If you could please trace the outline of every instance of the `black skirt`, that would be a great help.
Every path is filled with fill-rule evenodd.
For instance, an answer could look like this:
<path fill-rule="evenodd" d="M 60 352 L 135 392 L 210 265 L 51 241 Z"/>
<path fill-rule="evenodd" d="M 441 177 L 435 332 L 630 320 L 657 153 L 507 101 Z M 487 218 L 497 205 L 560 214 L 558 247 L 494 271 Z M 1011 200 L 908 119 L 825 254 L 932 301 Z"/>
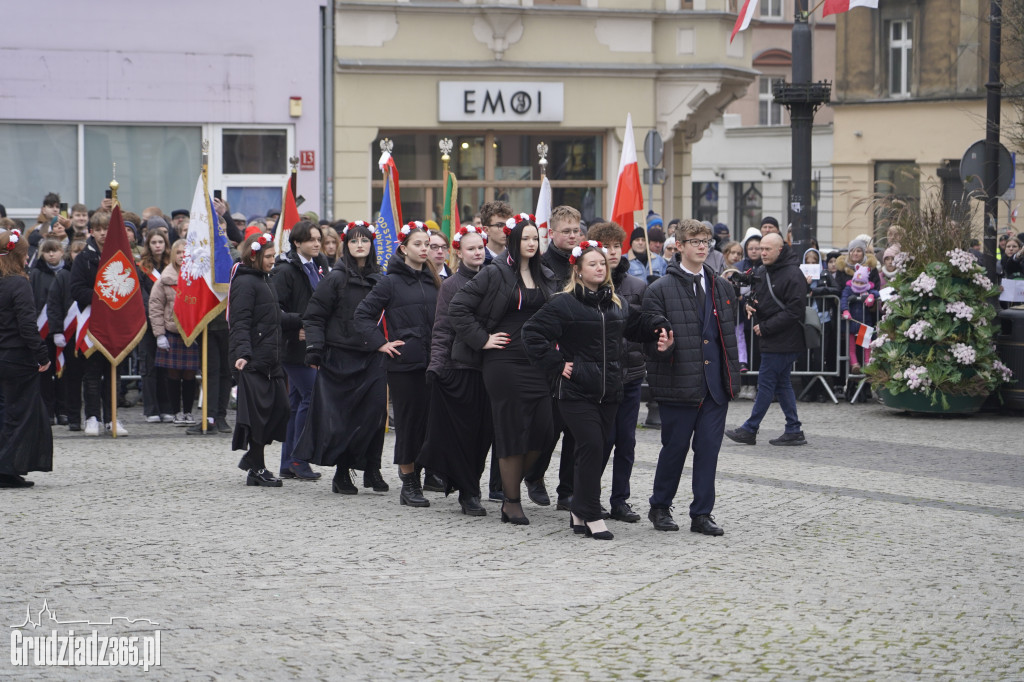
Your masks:
<path fill-rule="evenodd" d="M 425 369 L 407 372 L 388 372 L 387 378 L 394 415 L 395 436 L 394 463 L 398 465 L 414 464 L 426 436 L 429 408 L 425 373 Z"/>
<path fill-rule="evenodd" d="M 550 446 L 553 436 L 552 401 L 549 384 L 543 372 L 525 360 L 506 359 L 494 352 L 485 355 L 483 366 L 483 380 L 490 400 L 493 423 L 495 455 L 500 458 L 525 454 L 530 451 L 541 451 Z"/>
<path fill-rule="evenodd" d="M 293 451 L 296 458 L 322 466 L 336 466 L 361 470 L 372 469 L 379 470 L 385 432 L 387 390 L 383 354 L 377 352 L 367 353 L 327 347 L 314 384 L 307 420 Z"/>
<path fill-rule="evenodd" d="M 237 373 L 237 413 L 232 442 L 232 450 L 249 450 L 250 443 L 266 445 L 276 440 L 281 442 L 285 440 L 290 412 L 286 383 L 283 374 L 279 370 L 276 376 L 269 376 L 256 372 L 243 370 Z"/>
<path fill-rule="evenodd" d="M 0 386 L 4 398 L 3 421 L 0 425 L 0 474 L 11 475 L 23 475 L 33 471 L 52 472 L 53 450 L 53 441 L 49 415 L 40 392 L 40 381 L 44 374 L 39 373 L 35 362 L 27 349 L 6 350 L 0 350 L 0 364 L 3 368 Z"/>
<path fill-rule="evenodd" d="M 448 483 L 448 493 L 455 489 L 475 497 L 480 495 L 479 485 L 493 437 L 490 406 L 482 376 L 478 370 L 447 370 L 430 383 L 430 413 L 425 441 L 417 459 L 418 464 L 444 476 Z"/>

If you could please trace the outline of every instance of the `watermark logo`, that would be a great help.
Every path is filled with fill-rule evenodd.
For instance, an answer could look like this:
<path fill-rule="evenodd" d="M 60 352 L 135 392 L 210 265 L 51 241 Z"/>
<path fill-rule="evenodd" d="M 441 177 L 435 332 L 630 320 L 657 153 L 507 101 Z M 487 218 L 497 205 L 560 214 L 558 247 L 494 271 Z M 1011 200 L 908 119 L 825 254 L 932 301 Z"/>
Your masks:
<path fill-rule="evenodd" d="M 11 650 L 10 661 L 13 666 L 62 666 L 139 667 L 148 672 L 150 668 L 161 664 L 160 636 L 159 624 L 146 618 L 111 617 L 104 621 L 80 620 L 61 620 L 45 601 L 40 609 L 33 613 L 31 604 L 27 604 L 23 623 L 11 625 Z M 143 628 L 139 635 L 103 635 L 95 626 L 138 626 Z"/>

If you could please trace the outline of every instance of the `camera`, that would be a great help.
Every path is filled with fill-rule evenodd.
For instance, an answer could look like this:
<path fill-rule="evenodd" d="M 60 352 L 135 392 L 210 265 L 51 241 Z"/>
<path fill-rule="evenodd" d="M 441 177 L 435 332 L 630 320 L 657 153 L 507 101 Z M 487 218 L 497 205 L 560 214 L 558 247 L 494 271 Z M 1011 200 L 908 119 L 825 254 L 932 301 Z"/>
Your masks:
<path fill-rule="evenodd" d="M 761 278 L 755 274 L 754 269 L 748 269 L 747 271 L 743 272 L 738 271 L 730 273 L 728 277 L 733 283 L 742 286 L 754 286 L 759 282 Z"/>

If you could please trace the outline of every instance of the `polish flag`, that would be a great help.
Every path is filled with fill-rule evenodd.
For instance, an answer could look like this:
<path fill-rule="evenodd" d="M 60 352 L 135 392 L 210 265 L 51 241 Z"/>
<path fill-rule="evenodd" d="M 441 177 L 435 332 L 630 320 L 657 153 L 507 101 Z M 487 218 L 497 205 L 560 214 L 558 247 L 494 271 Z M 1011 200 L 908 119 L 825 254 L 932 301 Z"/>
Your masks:
<path fill-rule="evenodd" d="M 738 32 L 748 28 L 754 15 L 755 15 L 758 3 L 758 0 L 744 0 L 744 3 L 740 11 L 730 37 L 730 44 Z M 848 0 L 851 2 L 862 2 L 866 0 Z M 826 0 L 826 5 L 830 0 Z M 877 4 L 877 0 L 873 0 Z"/>
<path fill-rule="evenodd" d="M 155 269 L 155 268 L 147 273 L 149 279 L 154 283 L 155 283 L 160 279 L 161 275 L 161 271 Z"/>
<path fill-rule="evenodd" d="M 37 317 L 37 328 L 42 339 L 46 340 L 49 335 L 49 326 L 47 314 L 47 305 L 44 304 L 43 308 Z"/>
<path fill-rule="evenodd" d="M 865 348 L 869 348 L 872 338 L 873 338 L 874 328 L 863 324 L 862 323 L 856 336 L 856 341 L 857 345 Z"/>
<path fill-rule="evenodd" d="M 68 310 L 63 323 L 64 335 L 67 342 L 73 347 L 75 346 L 76 332 L 78 324 L 79 312 L 77 301 L 74 301 Z"/>
<path fill-rule="evenodd" d="M 823 16 L 828 16 L 834 14 L 844 13 L 856 7 L 864 7 L 874 9 L 878 9 L 878 0 L 824 0 L 823 9 Z"/>
<path fill-rule="evenodd" d="M 627 114 L 627 121 L 619 168 L 612 212 L 612 220 L 620 225 L 625 231 L 628 236 L 634 228 L 634 212 L 643 210 L 643 200 L 631 114 Z"/>
<path fill-rule="evenodd" d="M 90 357 L 95 350 L 93 342 L 88 334 L 91 315 L 91 304 L 85 308 L 86 309 L 78 314 L 77 325 L 77 337 L 75 345 L 76 351 L 85 357 Z"/>
<path fill-rule="evenodd" d="M 550 183 L 546 175 L 543 178 L 535 214 L 534 214 L 537 221 L 541 245 L 542 250 L 547 248 L 550 238 L 549 220 L 550 221 L 552 199 Z"/>
<path fill-rule="evenodd" d="M 275 250 L 278 255 L 282 255 L 288 252 L 291 247 L 289 237 L 292 229 L 301 219 L 297 207 L 290 180 L 285 183 L 282 196 L 282 210 L 274 233 L 275 239 Z"/>

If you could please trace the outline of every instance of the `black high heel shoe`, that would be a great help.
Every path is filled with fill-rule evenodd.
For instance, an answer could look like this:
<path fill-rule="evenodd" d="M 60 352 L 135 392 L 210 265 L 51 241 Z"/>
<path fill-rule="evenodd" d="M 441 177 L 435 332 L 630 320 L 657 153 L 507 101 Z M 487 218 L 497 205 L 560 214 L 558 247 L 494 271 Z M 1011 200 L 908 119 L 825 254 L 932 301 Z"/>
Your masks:
<path fill-rule="evenodd" d="M 591 537 L 596 540 L 612 540 L 614 536 L 611 531 L 606 530 L 597 532 L 592 531 L 589 523 L 585 522 L 584 528 L 586 537 Z"/>
<path fill-rule="evenodd" d="M 570 512 L 570 529 L 576 534 L 585 534 L 587 528 L 586 527 L 585 523 L 581 524 L 576 524 L 575 521 L 578 518 Z"/>
<path fill-rule="evenodd" d="M 511 523 L 515 525 L 529 525 L 529 520 L 526 516 L 514 517 L 510 517 L 504 510 L 505 503 L 519 504 L 522 501 L 518 498 L 514 499 L 506 497 L 502 504 L 501 513 L 501 519 L 503 523 Z"/>

